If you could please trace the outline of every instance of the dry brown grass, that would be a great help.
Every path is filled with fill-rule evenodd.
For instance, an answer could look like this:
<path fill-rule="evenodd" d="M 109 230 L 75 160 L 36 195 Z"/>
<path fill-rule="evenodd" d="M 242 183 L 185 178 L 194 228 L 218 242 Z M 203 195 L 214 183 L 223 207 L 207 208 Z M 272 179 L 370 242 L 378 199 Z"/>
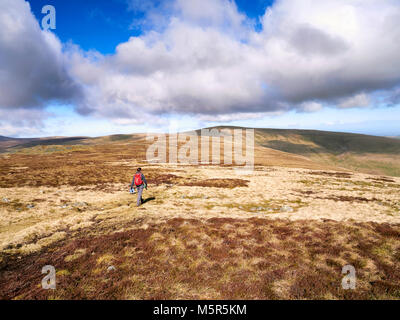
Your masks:
<path fill-rule="evenodd" d="M 149 164 L 145 162 L 146 143 L 142 138 L 122 139 L 115 137 L 113 142 L 103 138 L 75 149 L 63 149 L 63 146 L 31 149 L 0 157 L 0 298 L 9 299 L 156 299 L 276 299 L 280 298 L 297 299 L 362 299 L 399 298 L 400 222 L 400 179 L 343 172 L 315 164 L 307 158 L 257 146 L 255 172 L 239 176 L 230 166 Z M 139 209 L 135 208 L 135 197 L 126 192 L 137 166 L 142 167 L 150 186 L 144 197 L 149 201 Z M 357 269 L 358 282 L 356 291 L 341 290 L 341 266 L 352 263 Z M 57 268 L 57 291 L 48 291 L 40 289 L 41 269 L 47 263 Z M 280 209 L 288 205 L 294 210 L 286 212 Z M 106 271 L 109 265 L 115 266 L 115 271 Z M 271 167 L 277 165 L 291 168 Z"/>
<path fill-rule="evenodd" d="M 117 233 L 104 232 L 100 235 L 90 235 L 94 228 L 72 235 L 70 239 L 48 246 L 39 252 L 20 258 L 10 255 L 1 267 L 0 286 L 0 297 L 8 299 L 168 299 L 390 299 L 400 299 L 400 225 L 368 223 L 343 223 L 332 221 L 301 221 L 291 222 L 282 220 L 215 218 L 204 221 L 193 219 L 174 218 L 159 224 L 150 224 L 146 229 L 136 228 Z M 48 264 L 54 265 L 59 272 L 57 278 L 57 287 L 55 291 L 41 289 L 39 285 L 42 278 L 41 267 Z M 355 265 L 357 273 L 357 283 L 355 291 L 341 289 L 341 267 L 347 264 Z M 116 267 L 116 271 L 106 271 L 111 264 Z"/>
<path fill-rule="evenodd" d="M 347 172 L 332 172 L 316 171 L 312 171 L 307 173 L 313 175 L 318 175 L 334 177 L 341 178 L 351 178 L 352 176 L 352 174 Z"/>
<path fill-rule="evenodd" d="M 179 185 L 188 186 L 193 186 L 208 187 L 225 188 L 246 187 L 247 187 L 249 182 L 248 180 L 240 179 L 214 179 L 198 180 L 193 179 L 188 181 L 184 181 Z"/>

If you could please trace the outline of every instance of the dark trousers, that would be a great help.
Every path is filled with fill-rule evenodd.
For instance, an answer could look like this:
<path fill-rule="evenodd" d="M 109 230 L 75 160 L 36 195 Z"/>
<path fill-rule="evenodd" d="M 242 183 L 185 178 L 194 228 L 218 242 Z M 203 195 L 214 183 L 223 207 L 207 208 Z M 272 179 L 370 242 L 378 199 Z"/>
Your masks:
<path fill-rule="evenodd" d="M 137 190 L 138 194 L 137 197 L 137 206 L 140 206 L 142 203 L 143 202 L 142 195 L 144 187 L 144 185 L 139 185 L 141 186 L 137 186 Z"/>

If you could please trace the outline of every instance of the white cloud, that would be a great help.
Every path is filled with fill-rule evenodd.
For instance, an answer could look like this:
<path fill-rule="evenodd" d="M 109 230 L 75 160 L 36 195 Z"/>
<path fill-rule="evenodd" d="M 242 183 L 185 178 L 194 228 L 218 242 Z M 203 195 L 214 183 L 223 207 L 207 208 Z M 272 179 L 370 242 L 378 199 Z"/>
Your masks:
<path fill-rule="evenodd" d="M 390 88 L 400 82 L 400 25 L 396 22 L 400 15 L 400 5 L 397 1 L 361 0 L 345 1 L 281 0 L 268 10 L 263 18 L 263 32 L 249 31 L 249 21 L 238 12 L 235 3 L 226 0 L 214 1 L 175 1 L 175 8 L 165 28 L 158 32 L 149 32 L 119 45 L 115 55 L 93 60 L 81 58 L 74 75 L 88 86 L 87 101 L 80 109 L 84 112 L 94 112 L 109 117 L 117 116 L 131 118 L 145 113 L 156 115 L 168 113 L 218 115 L 237 113 L 285 111 L 295 109 L 309 112 L 320 110 L 323 103 L 337 104 L 341 107 L 362 107 L 368 102 L 366 94 L 382 88 Z M 89 81 L 86 71 L 83 76 L 82 70 L 92 70 Z"/>
<path fill-rule="evenodd" d="M 308 102 L 305 102 L 300 105 L 300 111 L 309 112 L 315 112 L 321 110 L 323 107 L 324 106 L 320 103 L 312 101 Z"/>
<path fill-rule="evenodd" d="M 155 21 L 163 15 L 162 27 L 149 30 L 139 37 L 133 37 L 118 46 L 114 55 L 104 56 L 98 53 L 82 51 L 70 46 L 63 55 L 58 39 L 51 34 L 41 31 L 23 0 L 4 0 L 1 5 L 0 54 L 7 58 L 0 71 L 1 95 L 0 106 L 4 108 L 41 105 L 52 99 L 74 99 L 79 113 L 109 118 L 119 123 L 130 123 L 154 120 L 165 114 L 199 115 L 204 119 L 234 119 L 243 115 L 294 110 L 313 112 L 320 110 L 324 104 L 335 105 L 340 108 L 363 107 L 370 104 L 370 96 L 382 88 L 390 93 L 400 83 L 400 3 L 396 0 L 278 0 L 262 17 L 262 32 L 254 32 L 251 20 L 238 11 L 234 2 L 227 0 L 177 0 L 168 6 L 143 7 L 139 10 L 150 10 L 147 17 Z M 15 76 L 16 91 L 4 80 L 9 75 Z M 30 77 L 26 77 L 26 71 L 38 70 Z M 56 85 L 49 86 L 49 80 Z"/>
<path fill-rule="evenodd" d="M 11 136 L 16 137 L 37 136 L 42 134 L 42 128 L 44 124 L 43 120 L 51 115 L 49 113 L 41 110 L 29 109 L 24 109 L 20 108 L 16 109 L 0 109 L 0 135 L 5 136 Z"/>
<path fill-rule="evenodd" d="M 371 101 L 369 97 L 364 93 L 361 93 L 354 96 L 344 99 L 339 105 L 340 108 L 356 108 L 367 107 L 370 105 Z"/>
<path fill-rule="evenodd" d="M 3 131 L 11 126 L 16 130 L 7 129 L 12 134 L 18 131 L 27 129 L 32 130 L 42 126 L 41 118 L 47 113 L 39 111 L 51 101 L 69 102 L 79 97 L 80 89 L 68 74 L 65 58 L 62 52 L 61 44 L 54 34 L 42 31 L 32 14 L 28 3 L 20 0 L 0 0 L 0 124 Z"/>
<path fill-rule="evenodd" d="M 237 121 L 255 119 L 259 119 L 266 116 L 276 116 L 282 114 L 281 112 L 277 111 L 278 112 L 258 113 L 236 113 L 230 114 L 208 115 L 200 115 L 196 118 L 201 121 L 212 122 L 226 122 Z"/>

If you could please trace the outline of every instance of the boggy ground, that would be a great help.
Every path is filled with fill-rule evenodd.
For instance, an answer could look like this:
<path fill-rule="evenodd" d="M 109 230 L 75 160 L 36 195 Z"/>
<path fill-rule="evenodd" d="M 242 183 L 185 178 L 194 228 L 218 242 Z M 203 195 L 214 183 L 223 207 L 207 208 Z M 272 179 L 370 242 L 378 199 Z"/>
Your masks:
<path fill-rule="evenodd" d="M 132 158 L 136 151 L 126 148 L 126 154 L 113 155 L 114 146 L 105 146 L 101 152 L 84 148 L 70 153 L 5 155 L 0 162 L 0 297 L 4 299 L 183 299 L 191 298 L 210 299 L 396 299 L 400 298 L 400 178 L 386 177 L 333 170 L 256 165 L 254 172 L 237 172 L 232 167 L 146 164 Z M 135 198 L 127 190 L 135 168 L 140 165 L 148 180 L 150 189 L 145 194 L 146 204 L 136 209 Z M 41 289 L 41 267 L 51 264 L 57 269 L 57 290 Z M 343 290 L 341 268 L 348 263 L 356 268 L 357 282 L 356 290 Z"/>

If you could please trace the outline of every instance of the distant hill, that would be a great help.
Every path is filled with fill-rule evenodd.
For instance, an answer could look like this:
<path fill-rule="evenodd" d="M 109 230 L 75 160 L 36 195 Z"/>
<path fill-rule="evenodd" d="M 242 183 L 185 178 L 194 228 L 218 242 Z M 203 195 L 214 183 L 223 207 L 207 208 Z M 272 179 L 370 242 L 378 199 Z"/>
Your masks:
<path fill-rule="evenodd" d="M 7 141 L 13 139 L 8 137 L 3 136 L 0 136 L 0 141 Z"/>
<path fill-rule="evenodd" d="M 0 153 L 9 152 L 14 152 L 21 149 L 26 148 L 30 148 L 35 146 L 56 145 L 70 145 L 85 144 L 83 141 L 89 138 L 84 137 L 59 137 L 37 138 L 16 138 L 0 137 Z"/>
<path fill-rule="evenodd" d="M 400 139 L 358 134 L 310 130 L 256 129 L 256 143 L 264 147 L 304 156 L 315 162 L 341 167 L 352 170 L 375 174 L 400 176 Z"/>
<path fill-rule="evenodd" d="M 318 153 L 325 152 L 339 155 L 347 152 L 362 153 L 377 153 L 400 154 L 400 141 L 396 139 L 384 137 L 358 134 L 310 130 L 256 129 L 259 140 L 264 146 L 284 151 L 289 152 L 307 155 L 311 153 Z"/>
<path fill-rule="evenodd" d="M 349 133 L 312 130 L 255 128 L 256 159 L 263 164 L 275 164 L 287 166 L 292 166 L 309 167 L 311 162 L 315 166 L 319 165 L 352 170 L 361 172 L 384 175 L 400 176 L 400 139 L 393 138 Z M 217 129 L 234 129 L 241 127 L 225 126 L 218 126 Z M 281 153 L 276 153 L 272 156 L 272 150 Z"/>
<path fill-rule="evenodd" d="M 311 130 L 255 128 L 255 156 L 256 164 L 323 169 L 334 169 L 343 170 L 347 169 L 361 172 L 384 175 L 400 176 L 400 139 L 396 138 L 347 133 Z M 60 148 L 48 148 L 48 146 L 75 146 L 90 147 L 109 145 L 117 150 L 129 147 L 129 145 L 145 148 L 148 143 L 145 139 L 145 134 L 120 134 L 93 138 L 87 137 L 58 137 L 23 139 L 16 139 L 4 137 L 0 137 L 0 152 L 17 152 L 42 146 L 47 148 L 47 153 Z M 239 127 L 219 126 L 214 128 L 234 129 Z"/>
<path fill-rule="evenodd" d="M 2 152 L 6 152 L 8 149 L 13 147 L 24 143 L 28 141 L 35 140 L 33 139 L 26 139 L 12 138 L 8 137 L 0 136 L 0 153 Z"/>

